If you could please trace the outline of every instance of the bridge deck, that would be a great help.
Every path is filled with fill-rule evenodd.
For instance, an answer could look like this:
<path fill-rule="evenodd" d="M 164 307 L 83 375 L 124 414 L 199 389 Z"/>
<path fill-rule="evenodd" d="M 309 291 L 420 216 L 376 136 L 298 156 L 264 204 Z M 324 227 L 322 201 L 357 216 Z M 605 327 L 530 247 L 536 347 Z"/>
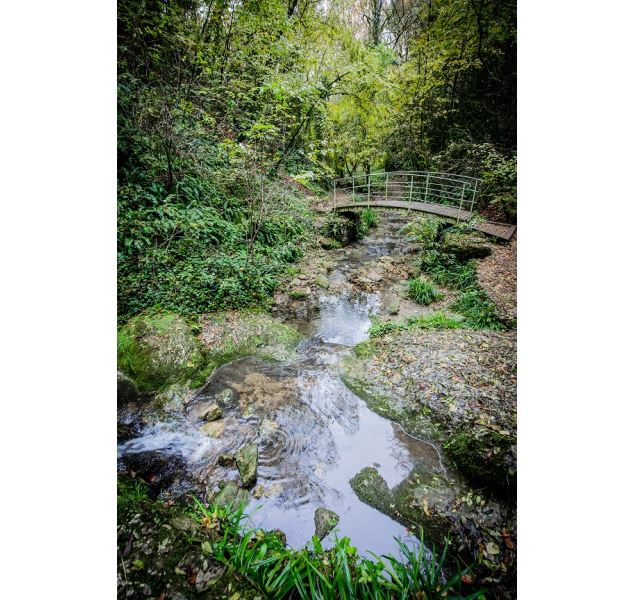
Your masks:
<path fill-rule="evenodd" d="M 474 215 L 468 211 L 454 207 L 435 203 L 416 202 L 382 199 L 377 200 L 337 203 L 334 210 L 363 208 L 368 206 L 382 208 L 393 208 L 409 210 L 437 215 L 443 217 L 465 221 L 469 220 Z M 486 234 L 501 238 L 506 240 L 510 240 L 516 229 L 516 225 L 505 224 L 488 221 L 483 221 L 474 225 L 474 229 Z"/>

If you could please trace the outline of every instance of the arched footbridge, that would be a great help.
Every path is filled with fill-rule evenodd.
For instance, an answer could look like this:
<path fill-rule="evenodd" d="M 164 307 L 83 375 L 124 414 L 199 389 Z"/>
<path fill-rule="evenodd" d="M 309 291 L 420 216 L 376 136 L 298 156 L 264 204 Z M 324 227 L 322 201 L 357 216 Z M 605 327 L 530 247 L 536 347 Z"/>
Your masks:
<path fill-rule="evenodd" d="M 465 221 L 473 221 L 472 228 L 480 232 L 507 240 L 511 239 L 516 229 L 516 225 L 495 222 L 478 219 L 474 209 L 481 180 L 472 177 L 447 173 L 412 171 L 396 171 L 357 175 L 333 180 L 333 210 L 337 211 L 371 207 L 406 210 L 426 213 L 450 220 Z"/>

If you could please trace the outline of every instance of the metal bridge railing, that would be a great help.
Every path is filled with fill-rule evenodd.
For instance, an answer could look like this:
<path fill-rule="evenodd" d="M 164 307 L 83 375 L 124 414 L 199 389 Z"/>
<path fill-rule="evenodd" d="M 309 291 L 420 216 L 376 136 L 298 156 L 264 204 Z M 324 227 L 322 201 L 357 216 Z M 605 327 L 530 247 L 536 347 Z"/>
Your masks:
<path fill-rule="evenodd" d="M 354 175 L 333 180 L 333 205 L 335 209 L 339 203 L 368 203 L 378 200 L 395 200 L 411 202 L 420 202 L 452 206 L 472 213 L 481 180 L 468 176 L 446 173 L 414 171 L 396 171 Z"/>

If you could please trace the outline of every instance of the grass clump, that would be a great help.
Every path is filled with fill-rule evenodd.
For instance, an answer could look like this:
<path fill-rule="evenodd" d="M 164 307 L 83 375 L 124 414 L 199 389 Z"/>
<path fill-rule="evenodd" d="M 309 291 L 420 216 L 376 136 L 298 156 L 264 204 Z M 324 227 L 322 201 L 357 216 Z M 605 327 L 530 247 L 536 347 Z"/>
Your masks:
<path fill-rule="evenodd" d="M 465 322 L 448 316 L 445 313 L 437 312 L 428 316 L 412 317 L 407 320 L 407 328 L 428 329 L 456 329 L 465 328 Z"/>
<path fill-rule="evenodd" d="M 408 284 L 408 288 L 409 296 L 418 303 L 424 305 L 428 305 L 443 298 L 443 294 L 438 290 L 427 280 L 420 278 L 411 279 Z"/>
<path fill-rule="evenodd" d="M 468 327 L 467 320 L 459 320 L 449 316 L 442 312 L 436 312 L 430 315 L 409 318 L 404 322 L 387 321 L 383 322 L 374 321 L 369 329 L 369 335 L 371 339 L 380 337 L 387 334 L 398 331 L 403 331 L 411 329 L 459 329 Z M 372 354 L 371 350 L 365 346 L 370 342 L 363 342 L 355 347 L 355 353 L 358 358 L 366 358 Z"/>
<path fill-rule="evenodd" d="M 462 314 L 466 317 L 466 323 L 470 328 L 477 329 L 481 329 L 502 330 L 506 328 L 506 324 L 498 316 L 495 305 L 488 299 L 486 294 L 481 290 L 477 288 L 473 288 L 462 293 L 451 308 Z"/>
<path fill-rule="evenodd" d="M 376 228 L 378 226 L 379 220 L 377 212 L 373 209 L 369 208 L 363 209 L 360 216 L 362 225 L 365 229 L 367 231 L 372 228 Z"/>

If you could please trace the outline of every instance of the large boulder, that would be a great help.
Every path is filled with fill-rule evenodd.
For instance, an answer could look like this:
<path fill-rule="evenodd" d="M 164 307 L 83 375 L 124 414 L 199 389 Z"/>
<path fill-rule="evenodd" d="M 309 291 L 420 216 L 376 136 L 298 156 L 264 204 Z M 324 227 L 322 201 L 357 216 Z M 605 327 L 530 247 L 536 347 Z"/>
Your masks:
<path fill-rule="evenodd" d="M 117 358 L 118 368 L 133 379 L 139 389 L 143 391 L 159 390 L 168 384 L 179 382 L 184 383 L 191 380 L 200 379 L 205 363 L 204 354 L 197 339 L 186 322 L 178 315 L 171 313 L 148 313 L 132 318 L 117 334 Z"/>
<path fill-rule="evenodd" d="M 450 232 L 445 235 L 443 246 L 443 251 L 454 256 L 461 262 L 476 258 L 483 258 L 491 254 L 491 248 L 486 239 L 478 233 L 470 233 Z"/>
<path fill-rule="evenodd" d="M 315 535 L 321 540 L 336 526 L 339 521 L 339 517 L 334 511 L 321 507 L 316 510 L 314 515 L 315 529 Z"/>
<path fill-rule="evenodd" d="M 238 469 L 243 487 L 250 488 L 254 486 L 257 480 L 258 454 L 258 447 L 254 444 L 250 444 L 241 448 L 236 452 L 235 457 L 236 464 Z"/>
<path fill-rule="evenodd" d="M 488 488 L 504 499 L 513 501 L 516 497 L 516 437 L 510 432 L 501 433 L 480 427 L 472 427 L 452 434 L 444 446 L 445 454 L 473 485 Z"/>

